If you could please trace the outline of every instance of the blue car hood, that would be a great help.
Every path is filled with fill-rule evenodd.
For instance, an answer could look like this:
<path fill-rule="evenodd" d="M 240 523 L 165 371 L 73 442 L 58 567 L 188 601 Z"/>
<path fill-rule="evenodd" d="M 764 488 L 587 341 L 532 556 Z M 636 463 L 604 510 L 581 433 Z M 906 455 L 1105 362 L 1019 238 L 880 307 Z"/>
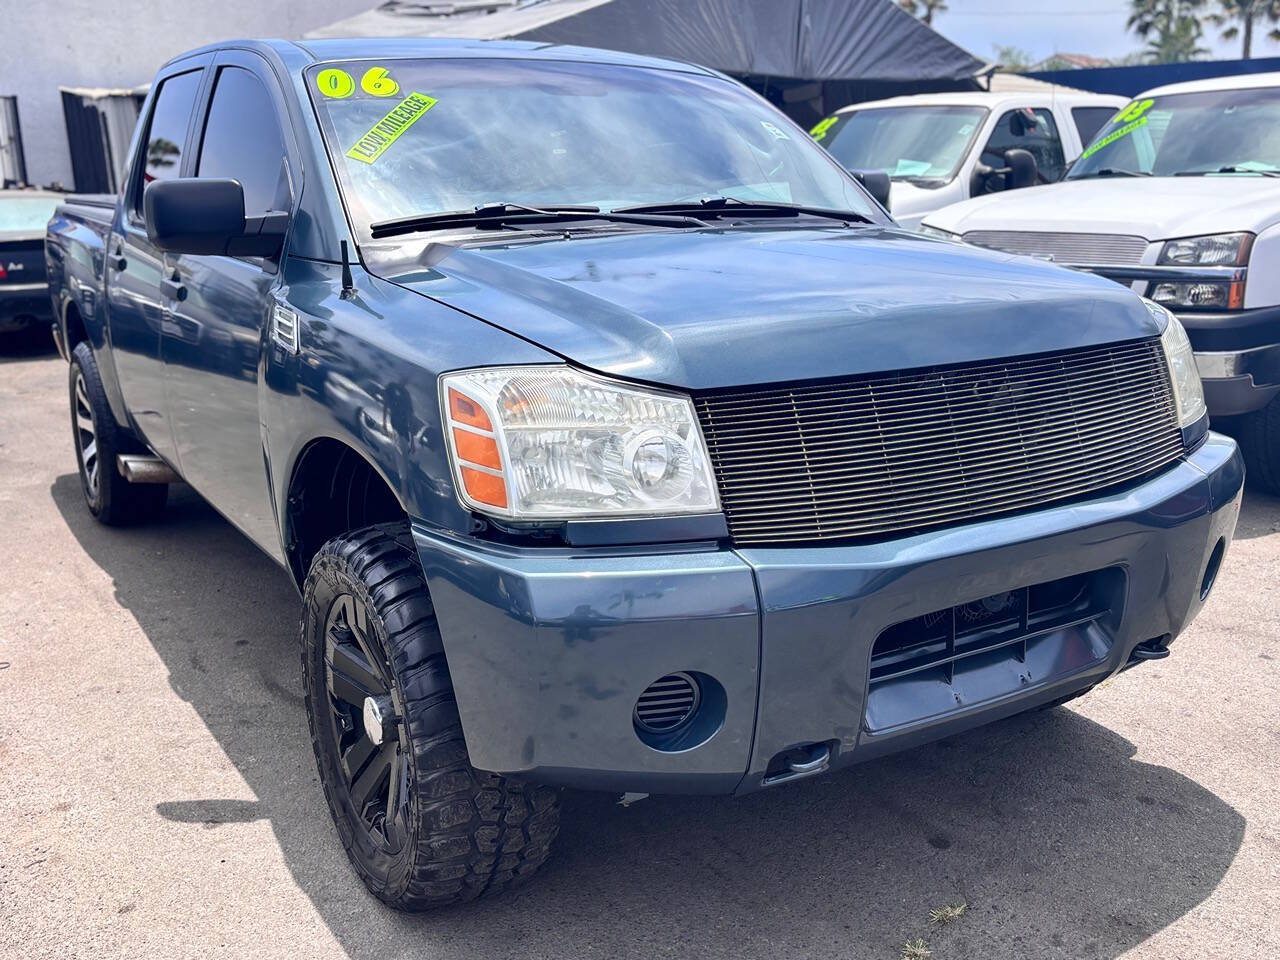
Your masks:
<path fill-rule="evenodd" d="M 1028 354 L 1158 335 L 1158 326 L 1133 292 L 1115 283 L 1042 263 L 927 238 L 890 227 L 780 227 L 638 231 L 464 245 L 433 242 L 365 252 L 371 271 L 515 334 L 580 365 L 620 377 L 694 390 L 842 376 Z"/>

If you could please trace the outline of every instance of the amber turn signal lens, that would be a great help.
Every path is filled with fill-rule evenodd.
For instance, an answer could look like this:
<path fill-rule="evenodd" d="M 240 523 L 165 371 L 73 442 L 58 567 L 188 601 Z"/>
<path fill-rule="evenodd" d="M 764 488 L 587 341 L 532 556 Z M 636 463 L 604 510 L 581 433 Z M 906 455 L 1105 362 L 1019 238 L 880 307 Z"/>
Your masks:
<path fill-rule="evenodd" d="M 466 466 L 461 466 L 461 472 L 466 491 L 473 501 L 505 509 L 508 504 L 505 483 L 502 477 L 482 472 Z"/>
<path fill-rule="evenodd" d="M 450 388 L 448 392 L 449 398 L 450 416 L 453 421 L 475 427 L 489 432 L 493 432 L 492 424 L 488 416 L 481 407 L 456 389 Z"/>
<path fill-rule="evenodd" d="M 498 446 L 494 438 L 454 427 L 453 434 L 455 449 L 458 459 L 499 471 L 502 465 Z"/>

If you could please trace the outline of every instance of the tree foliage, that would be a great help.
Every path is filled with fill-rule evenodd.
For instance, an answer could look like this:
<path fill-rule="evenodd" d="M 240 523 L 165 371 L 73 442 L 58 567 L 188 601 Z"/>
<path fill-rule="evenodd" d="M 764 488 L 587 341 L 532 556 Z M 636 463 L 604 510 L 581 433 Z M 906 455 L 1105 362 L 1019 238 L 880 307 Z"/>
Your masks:
<path fill-rule="evenodd" d="M 931 26 L 935 15 L 939 13 L 946 12 L 948 8 L 945 0 L 898 0 L 899 6 L 914 16 L 919 17 L 924 24 Z"/>
<path fill-rule="evenodd" d="M 1147 42 L 1145 50 L 1148 61 L 1158 63 L 1170 63 L 1196 59 L 1209 51 L 1199 44 L 1204 34 L 1200 16 L 1207 0 L 1131 0 L 1130 13 L 1127 26 Z"/>
<path fill-rule="evenodd" d="M 1275 24 L 1280 21 L 1280 0 L 1218 0 L 1219 9 L 1209 14 L 1207 20 L 1221 29 L 1220 37 L 1225 40 L 1233 40 L 1240 36 L 1242 42 L 1242 59 L 1251 58 L 1255 24 L 1259 22 Z M 1273 28 L 1267 33 L 1271 40 L 1280 40 L 1280 29 Z"/>

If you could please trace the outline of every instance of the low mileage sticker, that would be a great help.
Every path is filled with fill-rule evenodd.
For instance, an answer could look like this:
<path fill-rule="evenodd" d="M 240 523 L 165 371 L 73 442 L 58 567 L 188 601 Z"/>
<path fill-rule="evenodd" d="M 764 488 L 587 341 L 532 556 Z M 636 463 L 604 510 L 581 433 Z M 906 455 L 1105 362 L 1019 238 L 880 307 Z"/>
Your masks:
<path fill-rule="evenodd" d="M 437 103 L 436 99 L 421 93 L 412 92 L 380 120 L 347 151 L 346 156 L 364 163 L 371 164 L 412 125 Z"/>

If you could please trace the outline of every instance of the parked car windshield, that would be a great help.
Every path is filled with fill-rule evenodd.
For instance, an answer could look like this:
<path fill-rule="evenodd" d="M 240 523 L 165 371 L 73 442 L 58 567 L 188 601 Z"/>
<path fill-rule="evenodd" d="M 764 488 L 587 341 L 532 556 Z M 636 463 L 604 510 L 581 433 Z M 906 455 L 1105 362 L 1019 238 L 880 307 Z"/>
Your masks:
<path fill-rule="evenodd" d="M 60 197 L 40 196 L 23 196 L 0 192 L 0 232 L 29 230 L 42 232 L 60 201 Z"/>
<path fill-rule="evenodd" d="M 859 110 L 846 115 L 827 140 L 826 148 L 848 170 L 882 170 L 894 179 L 949 180 L 955 176 L 988 111 L 982 107 L 966 106 L 917 105 Z"/>
<path fill-rule="evenodd" d="M 365 230 L 373 222 L 498 203 L 591 205 L 606 210 L 632 205 L 725 197 L 849 210 L 880 219 L 873 204 L 847 174 L 787 118 L 745 88 L 721 78 L 667 70 L 587 63 L 487 59 L 366 61 L 322 64 L 307 70 L 306 80 L 352 216 Z"/>
<path fill-rule="evenodd" d="M 1137 99 L 1116 114 L 1087 147 L 1067 179 L 1133 173 L 1159 176 L 1190 175 L 1259 175 L 1280 170 L 1280 88 L 1258 88 L 1198 92 Z"/>

